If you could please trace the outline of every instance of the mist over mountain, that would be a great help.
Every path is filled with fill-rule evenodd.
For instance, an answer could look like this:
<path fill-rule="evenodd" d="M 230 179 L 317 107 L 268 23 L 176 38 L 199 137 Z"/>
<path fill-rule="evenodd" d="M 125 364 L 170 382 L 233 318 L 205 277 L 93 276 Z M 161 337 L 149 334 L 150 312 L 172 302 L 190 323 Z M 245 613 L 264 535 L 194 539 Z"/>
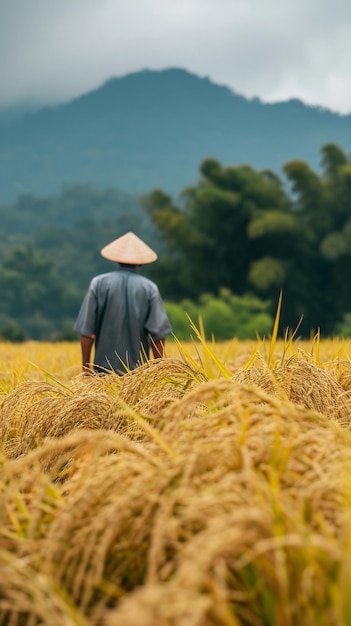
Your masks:
<path fill-rule="evenodd" d="M 8 109 L 0 114 L 0 203 L 12 202 L 19 194 L 32 193 L 37 195 L 55 193 L 64 185 L 87 184 L 102 189 L 112 187 L 133 195 L 143 194 L 157 187 L 177 196 L 184 187 L 197 182 L 199 165 L 205 158 L 214 157 L 226 165 L 249 164 L 258 169 L 270 168 L 280 174 L 282 165 L 293 159 L 306 160 L 315 169 L 319 169 L 320 149 L 324 143 L 335 142 L 348 152 L 351 144 L 351 115 L 344 116 L 319 107 L 308 106 L 297 99 L 268 105 L 256 98 L 248 99 L 227 88 L 183 70 L 177 68 L 160 71 L 145 70 L 110 80 L 95 90 L 64 104 L 32 111 Z"/>

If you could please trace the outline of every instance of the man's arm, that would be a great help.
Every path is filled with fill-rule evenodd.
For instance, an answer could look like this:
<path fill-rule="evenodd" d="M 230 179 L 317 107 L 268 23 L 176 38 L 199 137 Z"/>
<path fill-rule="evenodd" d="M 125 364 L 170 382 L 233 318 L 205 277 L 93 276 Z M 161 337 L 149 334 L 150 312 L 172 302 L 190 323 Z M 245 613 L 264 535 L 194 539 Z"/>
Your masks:
<path fill-rule="evenodd" d="M 90 360 L 92 347 L 94 340 L 94 335 L 91 336 L 87 336 L 81 335 L 80 340 L 81 345 L 82 363 L 83 371 L 86 371 L 91 369 Z"/>

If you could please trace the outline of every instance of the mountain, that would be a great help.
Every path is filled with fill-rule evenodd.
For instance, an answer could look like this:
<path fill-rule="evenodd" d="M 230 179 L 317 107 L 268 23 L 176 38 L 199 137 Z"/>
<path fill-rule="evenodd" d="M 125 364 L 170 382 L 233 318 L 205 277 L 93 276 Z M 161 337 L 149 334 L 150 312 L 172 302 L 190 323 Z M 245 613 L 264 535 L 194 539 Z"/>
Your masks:
<path fill-rule="evenodd" d="M 18 115 L 7 112 L 0 125 L 0 204 L 11 202 L 22 193 L 46 194 L 55 193 L 64 185 L 87 184 L 102 189 L 112 187 L 133 195 L 145 193 L 157 187 L 176 195 L 185 187 L 196 182 L 201 161 L 208 157 L 216 158 L 226 165 L 250 164 L 257 169 L 271 168 L 279 174 L 284 163 L 295 158 L 307 161 L 318 170 L 320 149 L 323 144 L 334 141 L 348 153 L 351 143 L 351 116 L 338 114 L 319 107 L 308 106 L 297 99 L 268 105 L 256 98 L 248 99 L 229 89 L 181 69 L 175 68 L 161 71 L 145 70 L 110 80 L 95 90 L 64 104 Z"/>

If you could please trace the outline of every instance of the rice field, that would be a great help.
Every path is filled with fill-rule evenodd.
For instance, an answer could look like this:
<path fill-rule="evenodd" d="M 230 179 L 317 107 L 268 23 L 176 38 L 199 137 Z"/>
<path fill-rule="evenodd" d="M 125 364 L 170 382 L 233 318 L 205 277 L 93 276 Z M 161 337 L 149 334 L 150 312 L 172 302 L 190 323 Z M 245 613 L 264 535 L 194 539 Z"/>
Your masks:
<path fill-rule="evenodd" d="M 351 626 L 351 353 L 351 343 L 345 340 L 275 341 L 205 343 L 200 334 L 190 343 L 167 342 L 166 359 L 150 361 L 122 377 L 85 375 L 81 371 L 78 343 L 0 343 L 1 462 L 0 487 L 0 626 Z"/>

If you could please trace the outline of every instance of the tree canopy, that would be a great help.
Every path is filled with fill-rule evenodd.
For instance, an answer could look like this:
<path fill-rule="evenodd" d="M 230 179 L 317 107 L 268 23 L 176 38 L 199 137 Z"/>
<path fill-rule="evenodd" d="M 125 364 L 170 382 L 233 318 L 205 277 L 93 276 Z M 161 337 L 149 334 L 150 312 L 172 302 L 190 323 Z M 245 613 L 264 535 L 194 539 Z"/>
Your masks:
<path fill-rule="evenodd" d="M 337 145 L 327 144 L 321 149 L 321 173 L 316 173 L 306 162 L 294 160 L 283 166 L 284 179 L 269 170 L 257 171 L 248 165 L 226 167 L 214 159 L 206 159 L 200 166 L 200 178 L 196 184 L 184 190 L 178 206 L 160 190 L 153 191 L 144 201 L 144 206 L 161 239 L 167 245 L 167 253 L 152 273 L 157 278 L 168 297 L 198 298 L 204 292 L 219 293 L 220 289 L 227 288 L 237 295 L 253 294 L 276 302 L 279 290 L 283 290 L 282 324 L 294 328 L 303 316 L 303 331 L 306 335 L 321 327 L 325 334 L 331 334 L 351 308 L 351 297 L 347 279 L 351 266 L 351 161 Z M 167 269 L 173 267 L 172 282 L 168 280 Z"/>

